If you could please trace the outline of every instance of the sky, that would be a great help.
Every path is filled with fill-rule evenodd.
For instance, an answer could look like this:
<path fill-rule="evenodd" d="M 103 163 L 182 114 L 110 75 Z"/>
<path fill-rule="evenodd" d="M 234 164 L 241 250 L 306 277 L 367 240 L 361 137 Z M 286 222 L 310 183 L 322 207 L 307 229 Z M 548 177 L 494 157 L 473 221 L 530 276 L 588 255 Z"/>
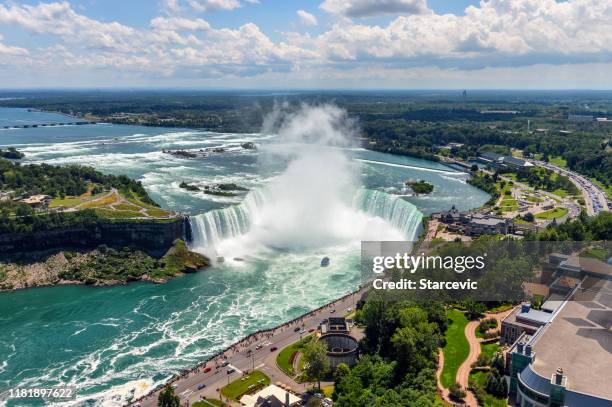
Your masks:
<path fill-rule="evenodd" d="M 612 89 L 612 0 L 198 0 L 72 0 L 47 2 L 0 0 L 0 89 L 19 88 L 174 88 L 221 89 Z"/>

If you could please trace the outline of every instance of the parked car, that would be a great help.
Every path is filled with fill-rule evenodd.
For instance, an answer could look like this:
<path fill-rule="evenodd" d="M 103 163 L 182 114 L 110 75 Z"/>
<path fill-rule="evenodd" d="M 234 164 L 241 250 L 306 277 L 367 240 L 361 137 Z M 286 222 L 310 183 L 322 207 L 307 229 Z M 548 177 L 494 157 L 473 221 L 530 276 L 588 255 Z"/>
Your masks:
<path fill-rule="evenodd" d="M 311 328 L 307 331 L 310 333 L 314 332 L 315 330 L 315 328 Z"/>
<path fill-rule="evenodd" d="M 270 351 L 273 352 L 279 349 L 275 346 L 274 346 L 270 348 Z"/>
<path fill-rule="evenodd" d="M 207 386 L 203 383 L 202 383 L 198 385 L 197 388 L 199 390 L 201 390 L 205 388 Z"/>
<path fill-rule="evenodd" d="M 225 367 L 229 365 L 229 363 L 230 362 L 226 361 L 220 365 L 223 367 Z"/>
<path fill-rule="evenodd" d="M 258 344 L 255 349 L 258 350 L 262 348 L 264 346 L 262 344 Z"/>
<path fill-rule="evenodd" d="M 233 368 L 228 368 L 227 370 L 227 374 L 231 374 L 235 372 L 237 370 Z"/>
<path fill-rule="evenodd" d="M 295 327 L 294 330 L 294 332 L 299 332 L 301 328 L 299 327 Z"/>
<path fill-rule="evenodd" d="M 202 371 L 205 373 L 207 373 L 211 371 L 211 367 L 207 367 Z"/>

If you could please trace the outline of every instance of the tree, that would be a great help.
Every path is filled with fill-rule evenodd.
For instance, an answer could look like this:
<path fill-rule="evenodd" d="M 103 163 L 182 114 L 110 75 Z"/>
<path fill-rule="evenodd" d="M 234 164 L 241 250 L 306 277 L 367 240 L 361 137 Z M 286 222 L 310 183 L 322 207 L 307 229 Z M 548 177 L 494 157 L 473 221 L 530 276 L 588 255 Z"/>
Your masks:
<path fill-rule="evenodd" d="M 158 404 L 157 402 L 158 407 L 180 407 L 180 398 L 174 394 L 174 390 L 168 383 L 160 393 L 158 399 Z"/>
<path fill-rule="evenodd" d="M 524 216 L 523 219 L 528 222 L 534 222 L 535 218 L 533 214 L 531 212 L 527 212 Z"/>
<path fill-rule="evenodd" d="M 344 378 L 350 374 L 350 369 L 347 364 L 343 363 L 340 363 L 336 368 L 334 372 L 334 382 L 336 383 L 340 383 Z"/>
<path fill-rule="evenodd" d="M 485 310 L 485 308 L 484 304 L 475 301 L 469 300 L 464 303 L 464 307 L 466 311 L 466 315 L 468 319 L 473 320 L 479 318 Z"/>
<path fill-rule="evenodd" d="M 319 390 L 320 388 L 320 381 L 327 375 L 330 370 L 330 363 L 327 357 L 327 345 L 321 341 L 311 341 L 305 346 L 303 355 L 305 363 L 305 370 L 308 377 L 317 381 Z"/>
<path fill-rule="evenodd" d="M 470 171 L 475 172 L 479 171 L 478 170 L 478 166 L 476 164 L 472 164 L 470 168 Z"/>

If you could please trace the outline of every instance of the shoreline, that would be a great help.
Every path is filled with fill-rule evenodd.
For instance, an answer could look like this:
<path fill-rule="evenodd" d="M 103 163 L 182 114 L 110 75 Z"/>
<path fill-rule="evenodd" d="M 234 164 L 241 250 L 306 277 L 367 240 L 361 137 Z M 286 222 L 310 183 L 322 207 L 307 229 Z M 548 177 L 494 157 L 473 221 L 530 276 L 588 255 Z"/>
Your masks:
<path fill-rule="evenodd" d="M 154 387 L 145 394 L 137 399 L 129 401 L 125 406 L 130 406 L 140 402 L 146 400 L 160 390 L 167 386 L 187 377 L 191 374 L 199 373 L 210 362 L 215 362 L 216 367 L 219 368 L 219 361 L 224 362 L 231 356 L 230 351 L 239 352 L 239 346 L 251 344 L 255 341 L 274 335 L 277 331 L 281 331 L 306 318 L 311 317 L 322 311 L 331 307 L 338 303 L 343 301 L 352 296 L 362 293 L 362 295 L 367 292 L 368 284 L 360 284 L 358 288 L 317 308 L 300 315 L 290 320 L 270 328 L 256 331 L 233 342 L 224 349 L 213 354 L 203 361 L 190 368 L 186 368 L 175 374 L 168 380 L 161 384 Z"/>

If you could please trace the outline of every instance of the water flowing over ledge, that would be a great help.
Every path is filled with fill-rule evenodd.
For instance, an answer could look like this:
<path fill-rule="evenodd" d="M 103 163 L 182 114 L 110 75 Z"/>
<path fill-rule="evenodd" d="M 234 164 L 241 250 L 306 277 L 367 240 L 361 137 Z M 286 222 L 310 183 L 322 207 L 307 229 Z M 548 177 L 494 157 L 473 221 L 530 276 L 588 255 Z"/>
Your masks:
<path fill-rule="evenodd" d="M 254 189 L 246 197 L 242 203 L 222 209 L 210 211 L 190 218 L 192 233 L 192 248 L 199 250 L 212 248 L 223 240 L 237 238 L 247 233 L 250 229 L 255 216 L 260 212 L 266 201 L 265 193 L 260 189 Z M 417 238 L 421 230 L 422 215 L 414 205 L 399 197 L 375 190 L 360 188 L 355 194 L 352 200 L 352 208 L 372 217 L 383 219 L 395 230 L 401 233 L 404 239 L 413 240 Z"/>

